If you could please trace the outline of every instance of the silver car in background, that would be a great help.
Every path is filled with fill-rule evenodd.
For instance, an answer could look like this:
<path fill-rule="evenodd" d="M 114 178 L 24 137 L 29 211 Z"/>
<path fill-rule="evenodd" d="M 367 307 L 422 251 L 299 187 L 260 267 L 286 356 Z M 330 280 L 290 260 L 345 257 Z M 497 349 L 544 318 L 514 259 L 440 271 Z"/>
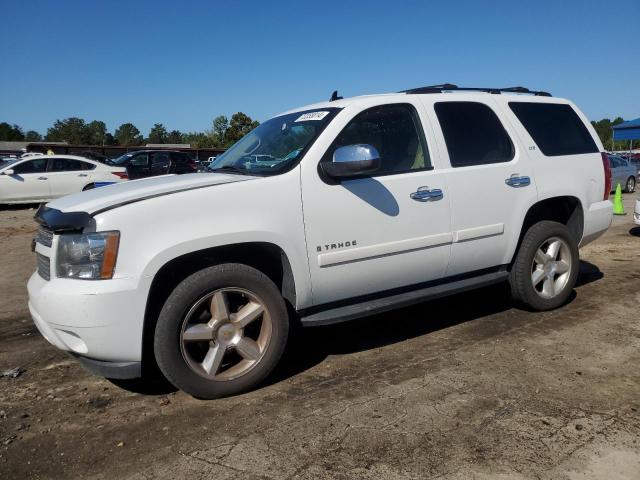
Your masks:
<path fill-rule="evenodd" d="M 619 156 L 614 154 L 608 154 L 611 169 L 612 179 L 611 185 L 613 191 L 619 183 L 623 191 L 627 193 L 635 192 L 638 174 L 638 169 L 634 164 Z"/>

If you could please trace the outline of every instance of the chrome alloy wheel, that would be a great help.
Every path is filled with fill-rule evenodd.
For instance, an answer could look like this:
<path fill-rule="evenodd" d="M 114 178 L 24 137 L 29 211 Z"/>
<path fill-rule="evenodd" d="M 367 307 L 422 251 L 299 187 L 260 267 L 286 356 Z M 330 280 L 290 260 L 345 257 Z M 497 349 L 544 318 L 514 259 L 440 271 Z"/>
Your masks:
<path fill-rule="evenodd" d="M 241 288 L 223 288 L 207 294 L 193 305 L 184 319 L 180 334 L 180 345 L 182 356 L 191 369 L 199 375 L 211 380 L 224 381 L 235 379 L 247 373 L 257 365 L 263 357 L 271 339 L 273 327 L 270 315 L 263 301 L 254 294 Z"/>
<path fill-rule="evenodd" d="M 556 237 L 551 237 L 543 242 L 537 250 L 532 263 L 531 276 L 531 280 L 535 291 L 543 298 L 548 299 L 553 298 L 562 292 L 566 286 L 571 273 L 572 263 L 571 251 L 567 242 L 560 238 Z"/>
<path fill-rule="evenodd" d="M 635 191 L 636 182 L 634 178 L 633 177 L 629 177 L 628 181 L 627 179 L 626 191 L 630 193 Z"/>

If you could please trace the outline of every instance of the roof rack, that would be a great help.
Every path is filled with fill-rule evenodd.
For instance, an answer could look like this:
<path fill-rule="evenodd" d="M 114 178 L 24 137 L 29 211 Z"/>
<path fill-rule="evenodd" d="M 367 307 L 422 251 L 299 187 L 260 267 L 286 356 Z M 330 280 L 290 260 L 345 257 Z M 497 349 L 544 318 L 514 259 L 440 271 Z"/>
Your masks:
<path fill-rule="evenodd" d="M 501 94 L 502 92 L 511 93 L 516 93 L 529 94 L 537 96 L 542 96 L 551 97 L 550 93 L 543 91 L 536 91 L 530 90 L 524 87 L 516 86 L 518 87 L 494 88 L 468 87 L 459 87 L 454 84 L 445 83 L 443 84 L 421 87 L 401 91 L 398 93 L 415 94 L 421 94 L 440 93 L 448 91 L 476 91 L 485 92 L 493 94 Z"/>

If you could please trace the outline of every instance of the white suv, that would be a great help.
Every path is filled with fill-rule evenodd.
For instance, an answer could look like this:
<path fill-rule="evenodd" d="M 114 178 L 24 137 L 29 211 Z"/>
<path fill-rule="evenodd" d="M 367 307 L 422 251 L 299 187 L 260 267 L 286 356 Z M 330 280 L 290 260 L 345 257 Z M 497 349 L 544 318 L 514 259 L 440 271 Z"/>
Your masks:
<path fill-rule="evenodd" d="M 242 392 L 263 381 L 281 358 L 293 321 L 306 326 L 341 322 L 508 279 L 516 302 L 536 311 L 562 306 L 573 289 L 579 266 L 578 247 L 594 240 L 611 225 L 610 167 L 597 135 L 583 114 L 569 101 L 524 89 L 463 89 L 449 84 L 389 94 L 342 99 L 333 94 L 333 100 L 293 110 L 269 119 L 216 159 L 209 173 L 152 178 L 110 186 L 59 199 L 40 209 L 35 218 L 41 225 L 35 246 L 39 270 L 29 279 L 29 307 L 36 325 L 50 343 L 73 354 L 90 370 L 110 378 L 143 378 L 157 367 L 176 387 L 203 399 Z"/>

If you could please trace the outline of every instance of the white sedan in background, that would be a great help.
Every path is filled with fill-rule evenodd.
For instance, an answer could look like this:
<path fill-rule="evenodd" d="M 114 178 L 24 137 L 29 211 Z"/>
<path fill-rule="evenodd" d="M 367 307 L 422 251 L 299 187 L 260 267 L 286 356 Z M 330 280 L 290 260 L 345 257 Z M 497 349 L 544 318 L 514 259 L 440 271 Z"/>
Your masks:
<path fill-rule="evenodd" d="M 126 168 L 106 165 L 83 157 L 67 155 L 56 155 L 52 156 L 41 156 L 24 159 L 13 159 L 0 161 L 0 204 L 31 203 L 47 202 L 53 199 L 106 184 L 120 182 L 128 179 Z"/>

